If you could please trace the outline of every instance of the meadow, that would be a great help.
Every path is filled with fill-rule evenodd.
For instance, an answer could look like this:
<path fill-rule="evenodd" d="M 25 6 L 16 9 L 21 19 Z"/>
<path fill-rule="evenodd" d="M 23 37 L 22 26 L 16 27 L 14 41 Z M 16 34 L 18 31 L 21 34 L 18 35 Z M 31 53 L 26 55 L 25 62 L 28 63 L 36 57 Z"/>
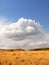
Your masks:
<path fill-rule="evenodd" d="M 0 65 L 49 65 L 49 50 L 42 50 L 36 51 L 38 50 L 31 50 L 33 51 L 29 50 L 24 50 L 26 51 L 22 50 L 0 50 Z"/>

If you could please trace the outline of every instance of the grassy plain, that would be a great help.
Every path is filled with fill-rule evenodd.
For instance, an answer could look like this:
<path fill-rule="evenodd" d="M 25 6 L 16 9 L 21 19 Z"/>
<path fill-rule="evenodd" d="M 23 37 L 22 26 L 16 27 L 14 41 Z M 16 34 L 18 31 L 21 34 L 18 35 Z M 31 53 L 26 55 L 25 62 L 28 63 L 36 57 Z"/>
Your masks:
<path fill-rule="evenodd" d="M 37 50 L 39 51 L 35 50 L 31 50 L 33 51 L 29 50 L 25 50 L 27 51 L 21 50 L 0 50 L 0 65 L 49 65 L 49 50 Z"/>

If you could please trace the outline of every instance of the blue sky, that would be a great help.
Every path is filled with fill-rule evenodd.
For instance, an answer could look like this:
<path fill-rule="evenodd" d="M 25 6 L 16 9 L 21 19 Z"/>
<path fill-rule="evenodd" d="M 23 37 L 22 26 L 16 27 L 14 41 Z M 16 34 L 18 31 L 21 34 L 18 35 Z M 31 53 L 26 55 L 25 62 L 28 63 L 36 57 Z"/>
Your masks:
<path fill-rule="evenodd" d="M 48 31 L 49 33 L 49 0 L 0 0 L 0 17 L 4 17 L 10 19 L 8 20 L 17 21 L 19 18 L 24 17 L 22 18 L 27 18 L 36 20 L 36 21 L 41 23 L 41 24 L 47 33 Z"/>
<path fill-rule="evenodd" d="M 49 0 L 0 0 L 0 48 L 7 48 L 5 49 L 10 48 L 23 48 L 27 49 L 41 47 L 43 47 L 47 46 L 45 47 L 49 46 Z M 34 21 L 35 19 L 35 23 Z M 4 24 L 6 25 L 3 25 Z"/>

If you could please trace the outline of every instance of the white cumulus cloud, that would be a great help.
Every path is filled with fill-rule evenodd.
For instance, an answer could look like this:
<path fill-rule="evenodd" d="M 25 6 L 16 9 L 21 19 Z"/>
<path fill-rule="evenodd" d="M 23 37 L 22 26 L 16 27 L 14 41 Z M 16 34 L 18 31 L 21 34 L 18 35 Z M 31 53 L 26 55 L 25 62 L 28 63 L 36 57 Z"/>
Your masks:
<path fill-rule="evenodd" d="M 36 23 L 34 20 L 21 18 L 17 21 L 19 22 L 13 23 L 11 24 L 6 26 L 5 28 L 5 32 L 4 32 L 6 37 L 12 39 L 19 40 L 23 40 L 27 38 L 33 37 L 35 35 L 42 34 L 43 32 L 41 28 L 40 24 Z"/>
<path fill-rule="evenodd" d="M 41 47 L 49 45 L 49 44 L 47 44 L 49 41 L 48 42 L 47 37 L 49 37 L 49 36 L 46 35 L 43 30 L 40 24 L 35 21 L 36 20 L 28 19 L 20 18 L 17 22 L 3 25 L 2 23 L 2 27 L 0 24 L 0 48 L 18 48 L 27 49 L 34 48 Z M 4 22 L 6 21 L 4 20 L 3 20 Z M 0 21 L 1 21 L 1 20 L 0 19 Z M 41 46 L 40 47 L 40 45 L 41 45 Z"/>

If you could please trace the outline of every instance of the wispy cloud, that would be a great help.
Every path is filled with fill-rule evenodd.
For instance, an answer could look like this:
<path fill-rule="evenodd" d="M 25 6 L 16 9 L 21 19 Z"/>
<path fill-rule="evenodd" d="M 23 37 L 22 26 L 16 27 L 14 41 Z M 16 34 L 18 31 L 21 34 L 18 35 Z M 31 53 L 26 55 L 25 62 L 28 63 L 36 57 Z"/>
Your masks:
<path fill-rule="evenodd" d="M 24 48 L 24 49 L 37 48 L 38 47 L 48 46 L 49 45 L 49 41 L 48 38 L 49 38 L 49 34 L 45 33 L 43 30 L 41 25 L 34 20 L 31 19 L 24 19 L 24 18 L 21 18 L 16 22 L 15 23 L 6 24 L 8 20 L 3 18 L 0 18 L 0 48 Z M 4 22 L 6 22 L 5 24 Z M 3 23 L 2 23 L 3 22 Z M 4 24 L 3 23 L 4 23 Z"/>

